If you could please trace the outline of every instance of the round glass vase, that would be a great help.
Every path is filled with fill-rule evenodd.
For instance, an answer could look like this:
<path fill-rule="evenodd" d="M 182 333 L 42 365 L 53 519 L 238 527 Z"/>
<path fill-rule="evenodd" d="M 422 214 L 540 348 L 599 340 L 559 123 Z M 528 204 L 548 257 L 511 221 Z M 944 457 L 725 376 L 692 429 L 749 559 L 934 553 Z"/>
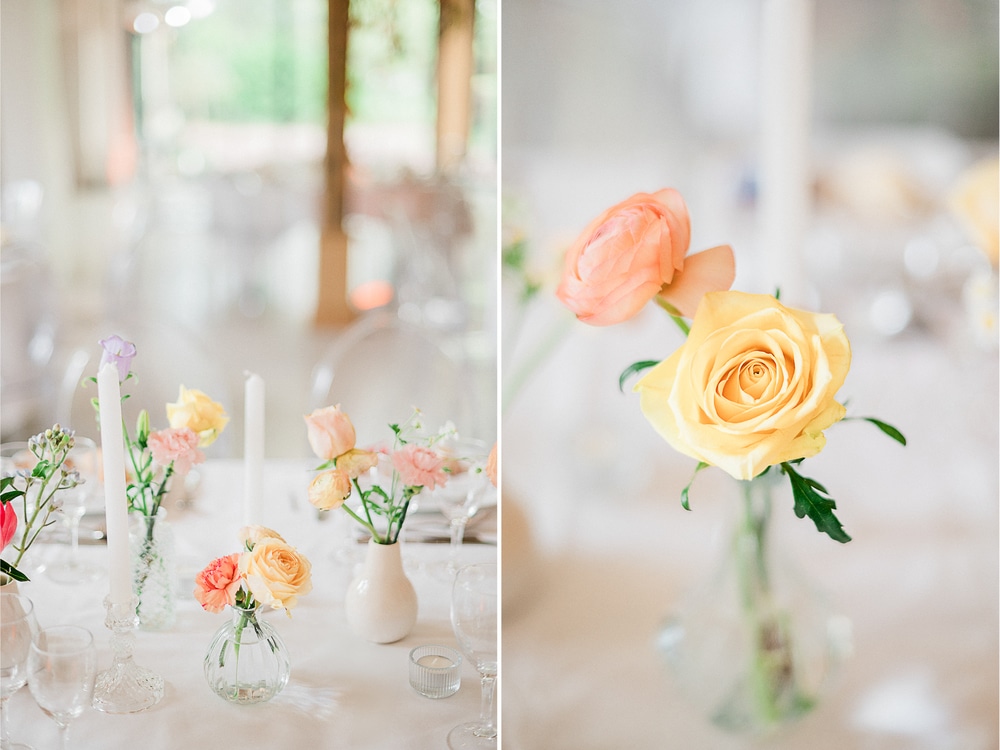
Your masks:
<path fill-rule="evenodd" d="M 168 629 L 174 624 L 176 617 L 176 572 L 174 531 L 167 519 L 167 511 L 161 507 L 153 517 L 134 512 L 130 516 L 129 529 L 130 555 L 132 570 L 133 590 L 138 602 L 136 611 L 140 629 L 148 631 L 160 631 Z"/>
<path fill-rule="evenodd" d="M 232 618 L 215 633 L 204 660 L 204 674 L 209 685 L 216 694 L 229 702 L 241 704 L 253 704 L 268 701 L 279 693 L 287 684 L 290 674 L 290 661 L 285 643 L 270 623 L 260 617 L 259 608 L 242 608 L 233 606 Z"/>
<path fill-rule="evenodd" d="M 732 733 L 769 734 L 801 718 L 815 707 L 835 670 L 850 651 L 849 621 L 835 614 L 827 597 L 776 550 L 771 521 L 772 495 L 784 478 L 776 468 L 766 474 L 740 484 L 736 514 L 714 575 L 698 589 L 691 592 L 664 624 L 657 645 L 681 691 L 715 725 Z"/>

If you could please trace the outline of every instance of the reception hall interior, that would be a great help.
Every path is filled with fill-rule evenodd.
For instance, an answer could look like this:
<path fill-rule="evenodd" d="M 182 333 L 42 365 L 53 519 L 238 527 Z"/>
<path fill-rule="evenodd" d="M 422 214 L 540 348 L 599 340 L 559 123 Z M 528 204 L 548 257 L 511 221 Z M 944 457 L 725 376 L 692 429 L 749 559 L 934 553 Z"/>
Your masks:
<path fill-rule="evenodd" d="M 16 584 L 33 605 L 35 629 L 72 625 L 91 631 L 98 669 L 95 705 L 71 721 L 68 747 L 202 747 L 247 742 L 295 747 L 440 747 L 451 729 L 480 715 L 482 664 L 461 653 L 449 613 L 456 568 L 497 562 L 496 490 L 460 482 L 467 455 L 481 458 L 497 440 L 497 208 L 498 3 L 472 0 L 263 0 L 4 0 L 0 12 L 2 68 L 2 369 L 0 422 L 5 462 L 53 424 L 76 433 L 70 461 L 93 440 L 103 450 L 95 466 L 75 463 L 88 482 L 56 493 L 51 522 L 16 564 L 25 518 L 10 541 L 4 520 L 4 559 L 31 579 Z M 93 404 L 104 384 L 95 382 L 113 336 L 135 345 L 130 377 L 120 383 L 127 455 L 149 456 L 154 437 L 169 429 L 194 431 L 203 460 L 183 473 L 179 461 L 162 498 L 163 467 L 128 466 L 128 492 L 131 522 L 150 526 L 143 551 L 154 541 L 153 523 L 168 530 L 162 573 L 143 573 L 137 629 L 112 632 L 104 597 L 115 594 L 115 531 L 107 504 L 108 430 L 101 430 Z M 194 593 L 196 576 L 214 561 L 266 547 L 241 533 L 243 526 L 264 526 L 311 563 L 311 579 L 296 582 L 299 598 L 274 598 L 256 614 L 284 641 L 291 672 L 228 692 L 208 655 L 214 632 L 257 632 L 234 606 L 269 601 L 266 592 L 232 589 L 223 614 L 212 613 Z M 348 591 L 380 552 L 396 550 L 410 625 L 385 634 L 347 611 Z M 39 748 L 56 746 L 59 730 L 35 696 L 35 677 L 12 683 L 4 662 L 4 738 Z M 407 672 L 412 648 L 446 645 L 464 680 L 452 698 L 432 701 L 412 686 Z M 134 643 L 134 664 L 162 679 L 142 704 L 109 700 L 101 675 L 118 674 L 118 645 Z M 452 450 L 448 474 L 406 480 L 394 457 L 420 440 Z M 334 462 L 349 447 L 379 465 L 364 471 L 347 500 L 310 489 L 315 477 L 348 477 Z M 228 420 L 207 441 L 200 427 L 177 427 L 171 403 L 188 415 L 208 403 L 222 406 Z M 162 597 L 163 612 L 142 616 L 149 591 Z M 74 548 L 70 506 L 83 496 Z M 379 494 L 368 494 L 368 481 L 392 497 L 379 517 Z M 307 426 L 304 416 L 335 405 L 318 422 Z M 350 419 L 352 441 L 343 443 L 343 417 Z"/>

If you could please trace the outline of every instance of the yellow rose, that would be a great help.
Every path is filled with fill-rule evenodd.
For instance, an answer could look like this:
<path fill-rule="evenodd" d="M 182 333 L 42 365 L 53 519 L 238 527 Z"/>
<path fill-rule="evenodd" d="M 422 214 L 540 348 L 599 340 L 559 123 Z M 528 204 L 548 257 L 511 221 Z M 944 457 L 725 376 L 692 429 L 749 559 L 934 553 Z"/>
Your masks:
<path fill-rule="evenodd" d="M 644 415 L 671 446 L 682 453 L 719 468 L 738 479 L 749 480 L 771 465 L 817 454 L 826 444 L 822 431 L 843 418 L 846 409 L 834 400 L 849 371 L 851 357 L 850 346 L 842 325 L 833 315 L 812 313 L 784 307 L 772 296 L 731 291 L 707 293 L 699 306 L 686 342 L 665 360 L 648 372 L 636 385 Z"/>
<path fill-rule="evenodd" d="M 995 268 L 1000 264 L 1000 160 L 992 157 L 975 164 L 964 173 L 948 198 L 948 204 L 961 223 L 970 238 L 986 255 Z"/>
<path fill-rule="evenodd" d="M 293 547 L 278 537 L 265 537 L 259 539 L 250 550 L 241 554 L 239 567 L 254 598 L 260 603 L 276 609 L 283 608 L 290 611 L 297 603 L 297 598 L 312 590 L 310 562 Z"/>
<path fill-rule="evenodd" d="M 229 420 L 222 405 L 212 400 L 200 390 L 188 389 L 181 385 L 178 403 L 166 405 L 167 417 L 172 428 L 189 428 L 199 435 L 199 446 L 207 446 L 214 442 Z"/>
<path fill-rule="evenodd" d="M 351 478 L 348 473 L 340 469 L 333 469 L 318 474 L 311 482 L 308 489 L 308 498 L 310 503 L 319 510 L 331 510 L 341 507 L 351 492 Z"/>

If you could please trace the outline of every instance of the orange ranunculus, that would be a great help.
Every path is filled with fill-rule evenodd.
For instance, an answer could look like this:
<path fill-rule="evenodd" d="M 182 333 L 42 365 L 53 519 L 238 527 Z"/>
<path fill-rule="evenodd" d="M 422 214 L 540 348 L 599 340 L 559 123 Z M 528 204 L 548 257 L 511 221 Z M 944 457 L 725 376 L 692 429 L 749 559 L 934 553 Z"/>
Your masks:
<path fill-rule="evenodd" d="M 341 507 L 350 494 L 352 489 L 350 476 L 346 471 L 339 469 L 333 469 L 318 474 L 311 482 L 308 489 L 308 498 L 310 503 L 319 510 L 331 510 Z"/>
<path fill-rule="evenodd" d="M 603 212 L 588 225 L 567 251 L 563 276 L 556 295 L 582 322 L 599 326 L 616 324 L 634 317 L 644 305 L 659 295 L 685 316 L 692 316 L 704 292 L 729 289 L 736 273 L 730 246 L 720 246 L 686 257 L 690 241 L 690 220 L 684 200 L 677 191 L 667 188 L 653 194 L 639 193 Z"/>

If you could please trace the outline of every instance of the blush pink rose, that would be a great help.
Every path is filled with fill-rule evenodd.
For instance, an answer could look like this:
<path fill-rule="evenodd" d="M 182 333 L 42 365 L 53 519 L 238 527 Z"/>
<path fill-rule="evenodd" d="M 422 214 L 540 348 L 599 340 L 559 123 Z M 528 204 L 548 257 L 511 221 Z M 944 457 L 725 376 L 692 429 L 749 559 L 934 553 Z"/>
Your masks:
<path fill-rule="evenodd" d="M 321 408 L 304 417 L 307 425 L 308 437 L 309 442 L 315 454 L 322 460 L 329 461 L 355 448 L 356 438 L 355 429 L 347 414 L 341 411 L 339 405 Z"/>
<path fill-rule="evenodd" d="M 17 517 L 12 503 L 2 503 L 0 506 L 0 552 L 7 547 L 15 535 L 17 526 Z"/>
<path fill-rule="evenodd" d="M 722 245 L 686 258 L 691 236 L 689 211 L 679 192 L 668 187 L 653 194 L 639 193 L 604 211 L 587 226 L 566 252 L 562 279 L 556 295 L 582 322 L 599 326 L 617 324 L 634 317 L 648 302 L 660 295 L 683 315 L 693 316 L 702 295 L 708 291 L 721 291 L 730 287 L 736 273 L 731 248 Z"/>
<path fill-rule="evenodd" d="M 202 463 L 205 459 L 204 453 L 198 448 L 199 442 L 199 435 L 189 428 L 169 428 L 152 433 L 148 436 L 147 443 L 155 463 L 161 466 L 168 466 L 173 463 L 175 472 L 183 477 L 189 471 L 192 465 Z"/>
<path fill-rule="evenodd" d="M 211 612 L 220 612 L 227 606 L 231 606 L 235 604 L 237 592 L 240 588 L 243 577 L 239 567 L 240 555 L 234 552 L 233 554 L 215 559 L 195 577 L 196 587 L 194 591 L 194 596 L 204 609 Z"/>
<path fill-rule="evenodd" d="M 409 444 L 392 454 L 392 463 L 405 485 L 410 486 L 421 486 L 429 489 L 433 489 L 447 482 L 448 476 L 444 470 L 445 460 L 428 448 L 413 444 Z"/>

